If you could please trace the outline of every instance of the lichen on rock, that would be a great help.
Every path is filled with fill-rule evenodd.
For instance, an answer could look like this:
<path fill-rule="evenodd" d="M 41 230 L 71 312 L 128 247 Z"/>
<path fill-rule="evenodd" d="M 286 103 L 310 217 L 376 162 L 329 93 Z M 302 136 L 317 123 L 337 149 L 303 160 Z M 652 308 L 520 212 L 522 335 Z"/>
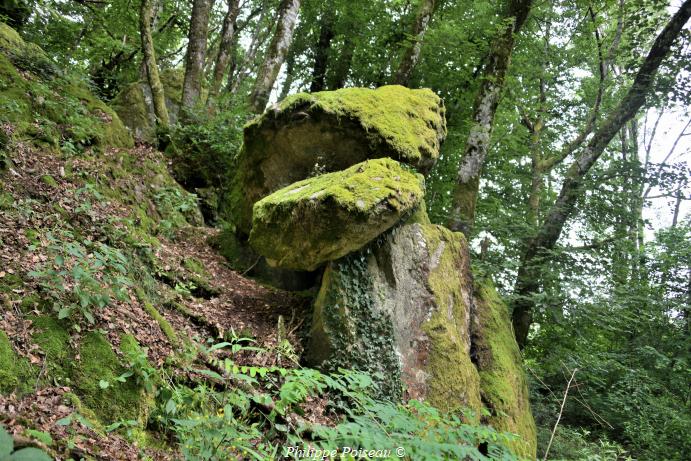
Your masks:
<path fill-rule="evenodd" d="M 343 170 L 355 164 L 371 158 L 389 157 L 412 166 L 422 173 L 429 171 L 438 157 L 440 145 L 446 135 L 445 110 L 441 99 L 428 89 L 412 90 L 399 86 L 386 86 L 375 89 L 355 88 L 290 96 L 245 127 L 243 148 L 239 155 L 238 164 L 228 205 L 230 217 L 243 233 L 250 232 L 252 206 L 257 201 L 275 191 L 297 181 L 303 180 L 316 172 L 325 173 Z"/>
<path fill-rule="evenodd" d="M 250 242 L 257 251 L 279 267 L 298 270 L 313 270 L 328 261 L 337 259 L 359 249 L 395 224 L 418 205 L 424 194 L 424 181 L 421 176 L 407 170 L 394 160 L 384 158 L 366 161 L 339 172 L 326 174 L 303 180 L 270 195 L 255 204 Z"/>
<path fill-rule="evenodd" d="M 466 244 L 462 235 L 434 225 L 411 224 L 397 227 L 360 252 L 328 265 L 315 305 L 308 357 L 311 364 L 353 363 L 363 369 L 379 368 L 389 390 L 397 389 L 392 381 L 399 380 L 407 398 L 423 399 L 444 410 L 457 410 L 464 408 L 480 409 L 479 375 L 470 359 L 469 308 L 470 304 Z M 358 273 L 351 267 L 361 267 Z M 389 339 L 381 331 L 388 331 Z"/>
<path fill-rule="evenodd" d="M 487 422 L 497 430 L 518 434 L 521 438 L 512 443 L 515 453 L 535 460 L 536 452 L 536 428 L 530 407 L 528 388 L 520 351 L 514 337 L 507 306 L 498 295 L 490 281 L 483 281 L 476 286 L 475 302 L 477 317 L 477 325 L 474 332 L 474 339 L 478 370 L 480 374 L 482 399 L 490 414 Z"/>

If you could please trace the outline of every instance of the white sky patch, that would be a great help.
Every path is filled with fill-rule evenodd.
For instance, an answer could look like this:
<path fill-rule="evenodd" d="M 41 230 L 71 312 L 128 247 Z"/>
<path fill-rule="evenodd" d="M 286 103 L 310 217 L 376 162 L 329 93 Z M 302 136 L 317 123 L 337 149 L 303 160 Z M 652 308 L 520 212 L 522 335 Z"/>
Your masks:
<path fill-rule="evenodd" d="M 652 163 L 662 163 L 669 155 L 666 164 L 681 163 L 691 168 L 691 126 L 687 127 L 683 135 L 679 137 L 691 116 L 689 111 L 678 108 L 664 112 L 653 139 L 650 155 Z M 659 197 L 664 193 L 658 187 L 652 187 L 649 196 L 654 197 L 647 203 L 643 213 L 644 218 L 649 220 L 653 230 L 657 230 L 671 225 L 676 201 L 675 197 Z M 691 201 L 682 199 L 679 215 L 679 222 L 691 214 Z M 648 115 L 648 138 L 652 129 L 652 125 L 659 115 L 659 110 L 651 109 Z M 689 198 L 691 194 L 691 183 L 680 191 L 684 197 Z M 641 156 L 645 156 L 645 147 L 641 135 L 639 151 Z M 673 152 L 671 152 L 675 142 L 677 142 Z M 647 235 L 649 239 L 653 235 Z"/>

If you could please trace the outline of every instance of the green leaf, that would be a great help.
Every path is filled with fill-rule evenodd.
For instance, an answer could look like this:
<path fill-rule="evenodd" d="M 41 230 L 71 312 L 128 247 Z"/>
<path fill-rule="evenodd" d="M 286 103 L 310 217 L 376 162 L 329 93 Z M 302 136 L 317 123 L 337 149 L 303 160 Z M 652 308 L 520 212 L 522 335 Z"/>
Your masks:
<path fill-rule="evenodd" d="M 0 425 L 0 458 L 7 456 L 12 452 L 14 443 L 12 438 L 7 432 L 4 427 L 5 426 Z"/>
<path fill-rule="evenodd" d="M 102 389 L 106 389 L 108 388 L 110 384 L 108 381 L 104 380 L 100 380 L 99 383 L 99 387 Z"/>
<path fill-rule="evenodd" d="M 219 380 L 224 380 L 223 376 L 217 373 L 210 370 L 200 369 L 193 369 L 194 372 Z"/>
<path fill-rule="evenodd" d="M 72 414 L 68 416 L 60 419 L 57 421 L 56 422 L 57 425 L 62 426 L 69 426 L 71 423 L 72 422 L 73 414 Z"/>
<path fill-rule="evenodd" d="M 24 448 L 13 453 L 9 459 L 12 461 L 52 461 L 51 457 L 41 450 L 37 448 L 31 447 L 27 447 L 29 448 Z"/>
<path fill-rule="evenodd" d="M 64 319 L 69 317 L 71 313 L 71 308 L 67 307 L 64 307 L 60 309 L 58 313 L 58 319 Z"/>
<path fill-rule="evenodd" d="M 177 406 L 176 402 L 173 399 L 169 399 L 166 404 L 165 407 L 165 412 L 169 414 L 173 414 L 176 412 Z"/>
<path fill-rule="evenodd" d="M 29 436 L 35 438 L 40 441 L 46 445 L 52 445 L 53 441 L 52 437 L 48 433 L 31 429 L 30 429 L 26 431 L 27 436 Z"/>

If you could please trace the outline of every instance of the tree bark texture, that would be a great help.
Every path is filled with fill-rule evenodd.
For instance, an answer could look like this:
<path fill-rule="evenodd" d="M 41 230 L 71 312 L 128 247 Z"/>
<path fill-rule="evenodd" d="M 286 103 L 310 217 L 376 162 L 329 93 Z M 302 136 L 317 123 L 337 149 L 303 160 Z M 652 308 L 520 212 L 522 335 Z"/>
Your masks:
<path fill-rule="evenodd" d="M 533 0 L 509 0 L 502 18 L 510 22 L 493 41 L 486 63 L 479 92 L 475 102 L 471 128 L 464 152 L 461 158 L 453 198 L 451 214 L 448 221 L 448 228 L 469 235 L 473 225 L 481 172 L 488 150 L 495 116 L 514 44 L 514 35 L 519 32 L 526 20 Z"/>
<path fill-rule="evenodd" d="M 409 85 L 411 76 L 420 56 L 424 36 L 427 30 L 437 3 L 436 0 L 422 0 L 413 25 L 409 44 L 404 53 L 398 68 L 394 79 L 394 83 L 406 86 Z"/>
<path fill-rule="evenodd" d="M 654 77 L 660 65 L 691 15 L 691 0 L 686 0 L 657 37 L 625 96 L 594 133 L 569 169 L 564 179 L 558 198 L 548 213 L 541 227 L 526 249 L 521 261 L 514 290 L 515 297 L 512 303 L 514 332 L 520 347 L 525 346 L 533 315 L 534 295 L 538 292 L 540 272 L 549 251 L 553 249 L 567 220 L 573 212 L 577 200 L 580 195 L 585 176 L 601 155 L 615 135 L 633 118 L 644 103 L 647 95 L 650 91 Z"/>
<path fill-rule="evenodd" d="M 153 0 L 142 0 L 140 7 L 140 32 L 142 43 L 143 58 L 146 69 L 147 79 L 151 90 L 157 125 L 165 127 L 169 125 L 169 118 L 165 100 L 165 96 L 163 86 L 160 79 L 157 65 L 152 35 L 151 27 L 153 12 Z"/>
<path fill-rule="evenodd" d="M 181 102 L 182 108 L 189 108 L 198 103 L 201 92 L 202 80 L 204 75 L 203 70 L 206 56 L 209 16 L 213 1 L 211 0 L 194 0 L 193 5 L 189 28 L 185 68 Z"/>
<path fill-rule="evenodd" d="M 233 54 L 236 41 L 235 33 L 236 29 L 236 22 L 240 9 L 240 0 L 227 0 L 228 10 L 224 18 L 222 27 L 220 44 L 214 67 L 211 84 L 209 90 L 209 99 L 218 95 L 223 79 L 225 73 L 228 68 Z"/>
<path fill-rule="evenodd" d="M 334 36 L 334 29 L 333 31 L 334 19 L 333 4 L 328 2 L 322 16 L 319 38 L 315 52 L 315 59 L 310 88 L 310 92 L 317 92 L 325 89 L 325 80 L 328 63 L 331 42 Z"/>
<path fill-rule="evenodd" d="M 279 72 L 281 66 L 285 59 L 292 41 L 292 37 L 299 13 L 300 4 L 300 0 L 282 0 L 279 9 L 278 24 L 264 62 L 258 73 L 254 88 L 250 97 L 250 105 L 255 113 L 262 113 L 268 103 L 271 91 Z"/>
<path fill-rule="evenodd" d="M 329 82 L 328 89 L 331 90 L 336 90 L 344 87 L 348 77 L 354 56 L 355 44 L 352 34 L 345 35 L 343 47 L 339 56 L 334 65 L 334 68 Z"/>

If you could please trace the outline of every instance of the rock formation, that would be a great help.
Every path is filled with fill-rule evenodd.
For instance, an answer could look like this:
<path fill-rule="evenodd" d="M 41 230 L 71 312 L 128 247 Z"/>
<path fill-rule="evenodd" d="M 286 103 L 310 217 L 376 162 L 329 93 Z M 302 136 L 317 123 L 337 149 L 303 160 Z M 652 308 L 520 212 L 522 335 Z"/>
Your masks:
<path fill-rule="evenodd" d="M 234 178 L 230 213 L 238 229 L 248 235 L 251 225 L 253 204 L 270 193 L 315 174 L 343 170 L 366 159 L 388 157 L 415 167 L 422 173 L 429 171 L 438 158 L 440 145 L 446 135 L 445 110 L 440 98 L 428 89 L 413 90 L 400 86 L 387 86 L 376 89 L 350 88 L 335 91 L 292 95 L 246 126 L 243 146 Z"/>
<path fill-rule="evenodd" d="M 375 90 L 352 89 L 295 96 L 246 127 L 245 144 L 233 187 L 245 193 L 232 205 L 240 232 L 250 232 L 249 243 L 273 265 L 287 269 L 310 270 L 325 267 L 315 302 L 305 357 L 309 364 L 327 369 L 356 368 L 377 376 L 379 396 L 390 399 L 411 398 L 426 400 L 444 411 L 473 410 L 484 422 L 521 436 L 513 445 L 520 455 L 535 457 L 535 426 L 529 407 L 527 385 L 518 348 L 513 336 L 507 309 L 488 281 L 475 281 L 470 269 L 468 243 L 463 235 L 430 223 L 424 209 L 424 178 L 410 171 L 411 167 L 426 173 L 435 161 L 444 130 L 443 106 L 429 90 L 408 90 L 401 87 L 386 87 Z M 245 213 L 253 202 L 251 228 Z"/>

